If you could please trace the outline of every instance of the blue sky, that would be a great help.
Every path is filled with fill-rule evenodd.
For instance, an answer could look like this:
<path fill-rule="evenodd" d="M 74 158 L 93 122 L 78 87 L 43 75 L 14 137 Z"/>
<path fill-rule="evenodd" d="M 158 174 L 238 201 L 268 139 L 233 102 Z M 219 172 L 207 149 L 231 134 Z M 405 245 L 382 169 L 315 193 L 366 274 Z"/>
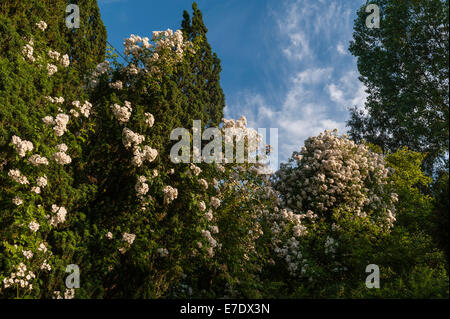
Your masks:
<path fill-rule="evenodd" d="M 342 134 L 346 131 L 345 123 L 349 115 L 347 108 L 354 105 L 363 106 L 366 96 L 364 87 L 359 81 L 355 58 L 349 54 L 348 47 L 357 10 L 367 1 L 361 0 L 197 0 L 208 31 L 208 40 L 222 62 L 221 84 L 226 97 L 225 118 L 238 118 L 244 114 L 252 128 L 278 128 L 279 139 L 278 143 L 279 161 L 286 161 L 292 152 L 301 148 L 305 139 L 326 129 L 338 128 Z M 99 0 L 100 11 L 108 32 L 108 40 L 121 52 L 123 40 L 131 34 L 151 37 L 152 30 L 180 29 L 183 9 L 191 12 L 192 0 Z"/>

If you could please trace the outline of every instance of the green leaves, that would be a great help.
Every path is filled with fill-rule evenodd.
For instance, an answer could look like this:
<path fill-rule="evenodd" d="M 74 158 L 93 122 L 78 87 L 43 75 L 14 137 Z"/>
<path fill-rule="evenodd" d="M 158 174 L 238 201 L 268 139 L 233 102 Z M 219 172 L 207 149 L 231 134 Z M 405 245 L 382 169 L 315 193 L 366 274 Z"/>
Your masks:
<path fill-rule="evenodd" d="M 401 225 L 406 226 L 410 229 L 416 229 L 430 232 L 431 223 L 430 216 L 432 208 L 432 200 L 431 196 L 427 195 L 432 179 L 424 174 L 422 169 L 422 165 L 425 155 L 420 153 L 412 151 L 404 147 L 393 153 L 386 155 L 386 160 L 389 166 L 394 170 L 390 178 L 392 187 L 392 191 L 398 194 L 399 198 L 397 205 L 398 215 L 397 222 Z"/>
<path fill-rule="evenodd" d="M 387 160 L 393 171 L 389 192 L 397 192 L 401 198 L 400 211 L 421 226 L 394 227 L 391 234 L 377 222 L 355 217 L 355 211 L 344 208 L 355 196 L 342 197 L 328 212 L 308 222 L 309 232 L 303 236 L 300 224 L 289 223 L 297 217 L 279 209 L 279 200 L 285 195 L 275 192 L 269 179 L 256 173 L 255 165 L 230 163 L 223 166 L 201 163 L 196 165 L 175 164 L 168 160 L 171 142 L 168 134 L 176 127 L 190 127 L 192 120 L 202 120 L 204 127 L 218 125 L 223 114 L 224 98 L 220 83 L 220 61 L 208 43 L 201 12 L 194 3 L 192 19 L 185 11 L 182 24 L 184 37 L 192 41 L 195 52 L 189 51 L 183 59 L 159 59 L 157 72 L 125 72 L 112 48 L 106 48 L 105 33 L 95 1 L 79 0 L 83 15 L 82 28 L 68 32 L 56 15 L 66 1 L 11 1 L 0 7 L 0 50 L 0 185 L 0 283 L 22 263 L 35 272 L 34 288 L 30 293 L 15 287 L 1 290 L 2 298 L 53 298 L 58 291 L 65 295 L 65 269 L 68 264 L 79 264 L 82 274 L 82 286 L 76 292 L 77 298 L 246 297 L 344 297 L 389 296 L 397 288 L 403 296 L 444 296 L 443 284 L 448 280 L 441 254 L 422 230 L 431 202 L 431 198 L 419 191 L 429 188 L 430 180 L 420 169 L 424 156 L 406 149 L 388 155 Z M 383 281 L 395 283 L 379 295 L 363 290 L 364 268 L 368 262 L 380 263 Z M 10 143 L 13 133 L 33 142 L 33 153 L 49 158 L 49 165 L 31 166 L 27 157 L 20 157 Z M 123 141 L 124 127 L 139 135 L 132 135 L 159 154 L 154 160 L 134 161 L 137 152 L 142 152 Z M 115 67 L 100 76 L 95 89 L 87 91 L 83 87 L 85 75 L 106 55 Z M 49 49 L 71 54 L 71 64 L 49 77 L 45 65 L 52 58 L 46 57 Z M 59 114 L 72 114 L 63 135 L 56 134 L 51 119 L 45 125 L 42 118 Z M 360 161 L 359 146 L 350 143 L 341 165 L 344 170 Z M 358 175 L 370 176 L 362 187 L 382 187 L 374 178 L 383 164 L 362 169 Z M 23 59 L 22 47 L 33 36 L 35 45 L 33 58 L 43 58 L 35 64 Z M 130 100 L 127 119 L 119 123 L 110 106 L 115 103 L 123 105 Z M 296 176 L 292 188 L 299 192 L 305 189 L 314 172 L 310 168 L 305 176 Z M 74 113 L 78 101 L 88 101 L 94 103 L 90 117 Z M 374 50 L 370 60 L 383 57 L 383 51 L 362 41 L 362 48 L 354 48 L 362 55 L 368 50 Z M 29 185 L 13 182 L 7 172 L 18 168 L 29 180 Z M 64 166 L 54 162 L 54 154 L 66 149 L 72 160 Z M 387 214 L 387 205 L 380 207 L 364 210 L 370 217 Z M 39 194 L 30 190 L 45 173 L 48 182 Z M 40 19 L 46 19 L 50 27 L 43 33 L 33 26 Z M 355 26 L 365 40 L 375 40 L 380 34 L 362 32 L 361 26 Z M 395 35 L 390 46 L 404 48 L 405 39 Z M 442 197 L 445 190 L 445 177 L 442 185 L 434 191 Z M 286 167 L 286 175 L 296 174 L 297 167 Z M 321 204 L 316 193 L 304 198 Z M 302 276 L 293 276 L 288 267 L 298 268 Z M 385 78 L 386 83 L 403 84 L 400 79 Z M 280 248 L 292 254 L 277 258 Z M 48 97 L 64 97 L 64 102 L 53 102 Z M 40 17 L 23 15 L 27 11 L 41 13 Z M 280 226 L 286 231 L 277 238 Z M 364 152 L 364 157 L 375 155 L 371 152 Z M 349 188 L 361 185 L 352 181 Z M 374 100 L 379 93 L 374 86 Z M 372 145 L 373 151 L 383 152 Z M 16 195 L 22 200 L 11 200 Z M 397 114 L 402 121 L 404 114 Z"/>
<path fill-rule="evenodd" d="M 428 173 L 431 173 L 435 160 L 443 156 L 448 152 L 449 138 L 448 124 L 449 118 L 448 80 L 449 76 L 448 35 L 449 26 L 448 7 L 448 0 L 408 1 L 377 0 L 372 2 L 379 6 L 381 14 L 381 25 L 379 29 L 370 29 L 365 26 L 365 5 L 361 8 L 355 21 L 353 40 L 350 44 L 350 52 L 358 58 L 358 69 L 361 75 L 361 80 L 367 88 L 368 98 L 365 106 L 367 114 L 355 108 L 351 109 L 351 118 L 348 122 L 351 137 L 358 142 L 365 140 L 380 146 L 386 151 L 394 151 L 403 146 L 407 146 L 410 150 L 429 153 L 425 163 Z"/>

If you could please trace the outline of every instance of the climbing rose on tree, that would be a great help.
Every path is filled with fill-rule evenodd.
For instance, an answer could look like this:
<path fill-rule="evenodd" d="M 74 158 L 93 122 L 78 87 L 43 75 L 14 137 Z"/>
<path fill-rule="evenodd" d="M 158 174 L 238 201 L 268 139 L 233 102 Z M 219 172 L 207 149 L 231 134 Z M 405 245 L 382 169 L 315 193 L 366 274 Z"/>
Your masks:
<path fill-rule="evenodd" d="M 387 186 L 389 172 L 382 155 L 372 152 L 365 144 L 358 145 L 344 136 L 337 136 L 337 130 L 332 131 L 328 130 L 316 137 L 310 137 L 305 141 L 305 145 L 300 152 L 294 152 L 288 164 L 282 164 L 277 174 L 278 180 L 274 187 L 281 192 L 283 206 L 299 214 L 303 214 L 310 210 L 319 216 L 331 216 L 333 208 L 341 208 L 353 213 L 357 216 L 370 219 L 384 224 L 391 228 L 395 219 L 394 210 L 394 203 L 397 199 L 396 194 L 390 192 Z"/>

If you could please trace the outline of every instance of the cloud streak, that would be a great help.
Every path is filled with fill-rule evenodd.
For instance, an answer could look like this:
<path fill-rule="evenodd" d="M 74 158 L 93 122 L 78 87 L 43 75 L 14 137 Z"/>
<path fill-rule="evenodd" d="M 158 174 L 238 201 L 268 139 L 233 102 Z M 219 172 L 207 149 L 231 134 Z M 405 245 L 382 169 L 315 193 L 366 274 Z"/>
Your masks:
<path fill-rule="evenodd" d="M 345 132 L 345 125 L 348 115 L 348 107 L 356 105 L 363 106 L 366 96 L 364 87 L 359 81 L 354 58 L 349 55 L 345 48 L 352 36 L 353 15 L 360 6 L 359 1 L 337 1 L 299 0 L 286 3 L 283 8 L 272 10 L 276 28 L 275 33 L 266 36 L 276 36 L 275 45 L 279 55 L 274 55 L 274 60 L 264 63 L 278 66 L 279 73 L 274 75 L 271 80 L 283 82 L 283 89 L 276 92 L 242 90 L 236 93 L 233 99 L 234 103 L 226 108 L 226 116 L 237 117 L 242 114 L 248 118 L 249 125 L 255 128 L 274 127 L 279 128 L 279 151 L 280 161 L 285 161 L 293 152 L 301 148 L 305 139 L 326 129 L 338 128 L 340 132 Z"/>

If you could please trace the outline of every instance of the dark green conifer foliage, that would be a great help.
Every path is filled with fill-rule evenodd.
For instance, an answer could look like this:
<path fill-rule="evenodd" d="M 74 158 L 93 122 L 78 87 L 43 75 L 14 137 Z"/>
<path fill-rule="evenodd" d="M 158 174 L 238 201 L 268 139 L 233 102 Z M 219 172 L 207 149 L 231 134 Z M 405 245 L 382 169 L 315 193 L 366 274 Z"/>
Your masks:
<path fill-rule="evenodd" d="M 13 1 L 0 1 L 0 164 L 0 230 L 0 260 L 0 273 L 6 273 L 14 261 L 10 260 L 5 242 L 9 236 L 18 231 L 14 221 L 19 212 L 12 204 L 11 199 L 17 195 L 22 196 L 32 206 L 39 203 L 48 211 L 53 203 L 66 207 L 70 214 L 70 223 L 65 227 L 54 231 L 45 239 L 55 254 L 54 274 L 42 277 L 46 290 L 33 292 L 35 298 L 52 298 L 52 289 L 57 291 L 64 275 L 62 259 L 71 259 L 75 263 L 80 262 L 82 258 L 79 253 L 90 235 L 89 227 L 80 223 L 86 216 L 78 209 L 86 203 L 91 195 L 95 193 L 95 186 L 86 182 L 83 172 L 83 161 L 84 143 L 89 128 L 84 121 L 77 127 L 75 121 L 69 123 L 72 129 L 79 129 L 78 133 L 67 132 L 61 137 L 55 137 L 51 128 L 43 124 L 42 117 L 68 112 L 72 102 L 78 100 L 82 102 L 90 99 L 82 87 L 85 71 L 104 59 L 106 43 L 106 32 L 100 18 L 96 1 L 79 1 L 81 24 L 79 29 L 68 30 L 65 21 L 65 8 L 69 2 L 65 0 L 41 0 Z M 13 182 L 7 174 L 9 170 L 19 168 L 33 180 L 37 174 L 45 174 L 49 179 L 49 184 L 38 194 L 30 195 L 30 191 Z M 50 160 L 54 151 L 54 144 L 65 143 L 71 151 L 72 164 L 62 168 Z M 21 159 L 10 145 L 13 134 L 32 142 L 34 146 L 33 152 Z M 27 164 L 27 157 L 35 152 L 49 159 L 49 165 L 37 168 Z M 48 56 L 49 50 L 58 51 L 61 55 L 68 54 L 71 61 L 70 66 L 66 68 Z M 34 62 L 24 58 L 23 47 L 33 38 Z M 58 72 L 49 77 L 47 70 L 47 63 L 52 63 L 58 66 Z M 65 98 L 63 104 L 51 103 L 45 96 Z M 46 22 L 48 26 L 44 32 L 35 25 L 41 20 Z M 34 210 L 35 217 L 40 215 Z"/>
<path fill-rule="evenodd" d="M 41 96 L 63 96 L 67 100 L 77 100 L 82 90 L 80 86 L 83 71 L 92 67 L 104 60 L 106 44 L 106 30 L 101 20 L 96 1 L 82 0 L 77 2 L 80 8 L 80 29 L 68 29 L 65 23 L 67 0 L 49 0 L 33 1 L 8 1 L 0 4 L 0 58 L 1 62 L 0 83 L 0 102 L 2 106 L 0 113 L 0 150 L 10 139 L 9 133 L 17 131 L 31 119 L 36 106 L 41 105 L 38 112 L 40 117 L 46 111 L 42 106 L 43 101 L 37 100 Z M 33 34 L 36 44 L 41 40 L 45 40 L 47 46 L 52 49 L 62 54 L 68 54 L 71 60 L 70 75 L 61 79 L 54 87 L 43 86 L 40 79 L 33 79 L 36 75 L 28 74 L 27 70 L 23 72 L 13 69 L 18 67 L 15 63 L 18 59 L 22 65 L 22 47 L 32 36 Z M 42 20 L 48 24 L 48 28 L 43 32 L 37 32 L 36 23 Z"/>
<path fill-rule="evenodd" d="M 443 249 L 447 256 L 448 259 L 449 255 L 449 175 L 447 171 L 442 171 L 434 186 L 434 201 L 433 220 L 434 224 L 433 235 L 439 246 Z"/>
<path fill-rule="evenodd" d="M 171 131 L 178 127 L 191 128 L 194 120 L 202 120 L 202 127 L 218 126 L 223 116 L 223 109 L 225 105 L 225 97 L 220 84 L 220 73 L 222 69 L 217 54 L 213 53 L 206 36 L 207 30 L 204 24 L 201 12 L 194 2 L 193 7 L 192 21 L 188 12 L 184 11 L 183 15 L 182 28 L 184 39 L 193 43 L 195 53 L 188 53 L 184 60 L 176 69 L 174 73 L 164 76 L 164 79 L 157 82 L 157 87 L 147 87 L 142 89 L 152 93 L 143 95 L 138 99 L 129 96 L 129 100 L 134 104 L 145 105 L 146 111 L 150 112 L 155 116 L 156 122 L 152 130 L 154 135 L 153 142 L 158 149 L 160 156 L 164 160 L 168 158 L 170 149 L 173 143 L 169 138 Z"/>
<path fill-rule="evenodd" d="M 48 29 L 44 32 L 50 46 L 57 51 L 69 54 L 74 65 L 79 68 L 84 69 L 94 66 L 103 61 L 106 47 L 106 29 L 101 20 L 98 6 L 96 1 L 88 0 L 29 0 L 25 1 L 15 0 L 8 0 L 0 4 L 0 15 L 10 18 L 10 22 L 21 36 L 32 33 L 30 32 L 36 28 L 36 23 L 43 19 L 48 25 Z M 72 29 L 67 28 L 65 20 L 69 14 L 65 12 L 67 5 L 72 3 L 78 5 L 80 10 L 80 28 Z M 7 44 L 9 39 L 4 37 L 2 33 L 0 40 L 0 54 L 3 54 L 8 48 Z"/>
<path fill-rule="evenodd" d="M 192 8 L 193 9 L 192 20 L 186 10 L 183 14 L 182 29 L 185 39 L 193 42 L 196 52 L 188 61 L 179 73 L 180 83 L 181 89 L 185 96 L 185 117 L 202 120 L 202 125 L 207 126 L 214 126 L 219 124 L 223 116 L 223 109 L 225 106 L 225 99 L 224 94 L 220 85 L 220 74 L 221 70 L 220 60 L 215 52 L 213 53 L 207 39 L 206 35 L 208 31 L 204 24 L 201 12 L 194 1 Z"/>

